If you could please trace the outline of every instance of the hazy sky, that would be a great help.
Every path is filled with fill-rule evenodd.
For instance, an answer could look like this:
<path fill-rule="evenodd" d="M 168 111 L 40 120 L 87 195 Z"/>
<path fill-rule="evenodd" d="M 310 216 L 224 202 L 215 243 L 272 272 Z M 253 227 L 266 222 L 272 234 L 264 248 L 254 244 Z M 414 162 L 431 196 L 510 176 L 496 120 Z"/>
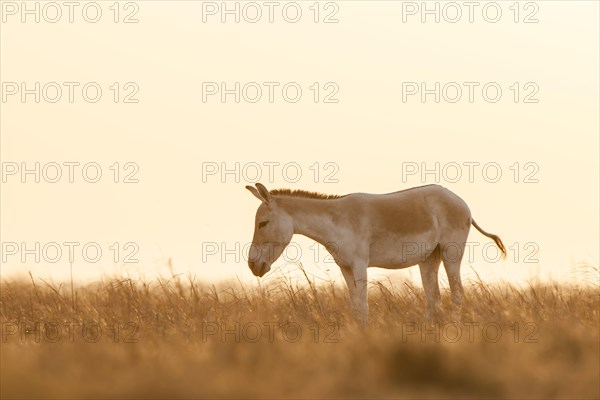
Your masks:
<path fill-rule="evenodd" d="M 483 247 L 491 241 L 472 230 L 472 260 L 463 262 L 463 277 L 474 277 L 470 264 L 484 279 L 517 281 L 551 277 L 568 280 L 590 278 L 577 270 L 580 263 L 599 265 L 599 2 L 587 1 L 481 2 L 471 10 L 462 3 L 427 2 L 439 15 L 423 13 L 421 2 L 366 1 L 314 2 L 280 2 L 271 10 L 263 3 L 238 2 L 239 15 L 222 13 L 221 2 L 140 1 L 115 9 L 112 2 L 82 3 L 72 10 L 73 23 L 69 22 L 69 9 L 39 4 L 39 22 L 21 9 L 21 2 L 3 2 L 0 41 L 2 191 L 1 195 L 2 277 L 32 273 L 59 281 L 69 276 L 69 245 L 74 249 L 73 273 L 76 279 L 97 279 L 107 272 L 152 278 L 164 271 L 170 257 L 174 271 L 213 281 L 225 278 L 253 279 L 246 263 L 244 246 L 251 241 L 257 200 L 243 188 L 258 175 L 268 188 L 289 187 L 339 194 L 354 192 L 385 193 L 436 181 L 464 198 L 481 227 L 501 236 L 509 250 L 508 260 L 495 262 L 494 247 Z M 325 250 L 298 236 L 287 258 L 293 259 L 300 248 L 303 265 L 314 275 L 338 277 L 337 266 L 327 262 Z M 417 267 L 387 275 L 419 277 Z M 21 175 L 23 168 L 34 170 L 39 162 L 39 184 L 34 173 Z M 93 262 L 97 248 L 103 252 L 99 262 Z"/>

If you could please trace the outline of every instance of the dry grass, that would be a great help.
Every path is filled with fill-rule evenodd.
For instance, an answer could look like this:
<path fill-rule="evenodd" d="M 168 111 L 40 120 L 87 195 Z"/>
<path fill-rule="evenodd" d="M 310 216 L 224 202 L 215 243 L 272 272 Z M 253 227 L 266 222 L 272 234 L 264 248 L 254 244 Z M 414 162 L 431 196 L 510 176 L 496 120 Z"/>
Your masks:
<path fill-rule="evenodd" d="M 113 279 L 81 287 L 62 286 L 38 281 L 0 281 L 0 319 L 2 323 L 1 370 L 1 398 L 254 398 L 395 397 L 428 398 L 600 398 L 599 298 L 598 286 L 537 285 L 522 289 L 507 285 L 487 286 L 478 282 L 467 286 L 465 303 L 460 316 L 452 313 L 444 295 L 445 312 L 438 322 L 423 321 L 423 290 L 408 284 L 372 283 L 370 290 L 371 319 L 368 327 L 362 328 L 352 321 L 345 288 L 331 283 L 316 285 L 310 280 L 299 283 L 289 279 L 265 286 L 234 285 L 218 287 L 199 284 L 182 276 L 145 283 Z M 93 342 L 97 325 L 103 330 L 98 342 Z M 57 335 L 56 326 L 61 326 L 61 337 L 53 343 Z M 88 326 L 87 336 L 82 333 L 82 326 Z M 263 335 L 255 341 L 259 327 Z"/>

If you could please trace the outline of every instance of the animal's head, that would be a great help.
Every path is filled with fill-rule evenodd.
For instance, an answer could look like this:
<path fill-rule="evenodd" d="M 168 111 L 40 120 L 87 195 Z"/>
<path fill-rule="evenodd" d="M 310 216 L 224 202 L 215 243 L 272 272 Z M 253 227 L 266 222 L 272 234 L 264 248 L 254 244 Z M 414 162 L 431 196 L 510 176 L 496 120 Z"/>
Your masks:
<path fill-rule="evenodd" d="M 249 191 L 262 202 L 256 211 L 254 234 L 248 258 L 248 263 L 251 270 L 255 276 L 261 277 L 267 273 L 271 268 L 272 263 L 278 259 L 281 255 L 286 246 L 290 243 L 294 232 L 294 227 L 292 218 L 278 206 L 277 202 L 270 194 L 266 187 L 260 183 L 256 183 L 256 187 L 246 186 Z"/>

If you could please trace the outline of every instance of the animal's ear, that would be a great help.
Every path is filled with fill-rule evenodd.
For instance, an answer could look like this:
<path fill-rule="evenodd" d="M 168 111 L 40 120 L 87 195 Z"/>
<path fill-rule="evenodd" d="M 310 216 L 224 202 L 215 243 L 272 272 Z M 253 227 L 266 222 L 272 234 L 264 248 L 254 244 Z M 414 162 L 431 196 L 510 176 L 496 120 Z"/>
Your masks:
<path fill-rule="evenodd" d="M 266 202 L 265 201 L 256 188 L 251 186 L 246 186 L 244 187 L 248 190 L 256 197 L 262 202 Z"/>
<path fill-rule="evenodd" d="M 271 200 L 271 196 L 268 190 L 265 186 L 260 183 L 256 183 L 256 187 L 261 196 L 264 200 L 264 202 L 268 204 Z"/>

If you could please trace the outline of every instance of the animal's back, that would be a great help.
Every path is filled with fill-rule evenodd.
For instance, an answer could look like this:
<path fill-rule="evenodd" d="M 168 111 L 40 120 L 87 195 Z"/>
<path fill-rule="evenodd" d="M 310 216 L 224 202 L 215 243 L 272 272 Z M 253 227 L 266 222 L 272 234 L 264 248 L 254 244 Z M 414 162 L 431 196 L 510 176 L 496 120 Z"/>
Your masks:
<path fill-rule="evenodd" d="M 416 217 L 418 212 L 425 212 L 429 214 L 436 211 L 455 213 L 467 213 L 470 217 L 470 212 L 466 203 L 457 195 L 451 191 L 439 185 L 431 184 L 390 193 L 382 194 L 359 193 L 355 194 L 362 201 L 366 204 L 373 210 L 383 213 L 383 217 L 388 218 L 396 216 L 403 216 L 407 213 Z"/>
<path fill-rule="evenodd" d="M 437 231 L 441 228 L 468 229 L 471 223 L 471 216 L 469 208 L 461 198 L 449 190 L 439 185 L 432 184 L 384 194 L 357 193 L 348 196 L 347 201 L 353 203 L 353 209 L 357 213 L 356 218 L 364 217 L 365 221 L 361 225 L 375 236 L 390 235 L 401 235 L 406 238 L 429 232 Z"/>

